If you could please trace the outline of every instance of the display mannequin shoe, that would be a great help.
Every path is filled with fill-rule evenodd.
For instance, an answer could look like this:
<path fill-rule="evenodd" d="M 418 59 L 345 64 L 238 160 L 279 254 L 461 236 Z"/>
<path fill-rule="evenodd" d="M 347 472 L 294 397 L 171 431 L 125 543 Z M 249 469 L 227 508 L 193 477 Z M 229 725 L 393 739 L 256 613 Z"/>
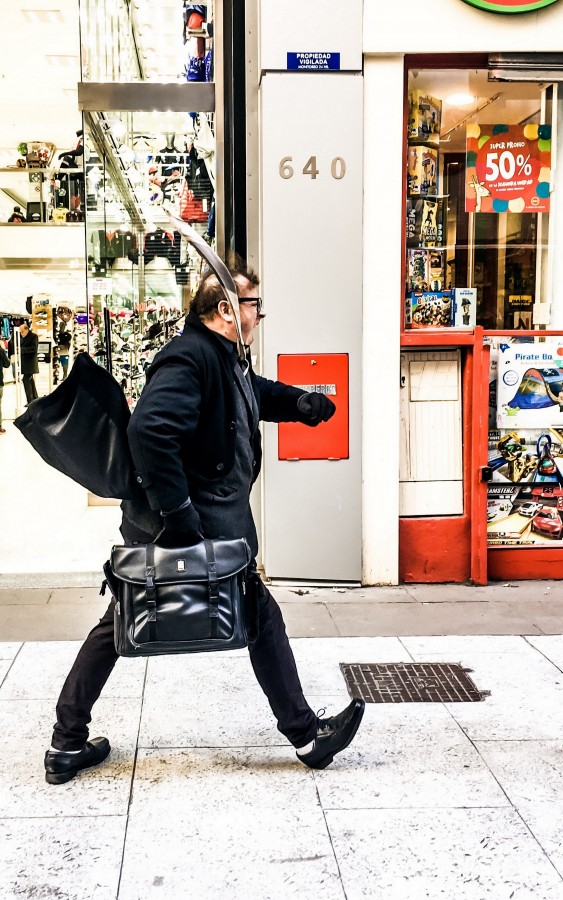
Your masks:
<path fill-rule="evenodd" d="M 365 702 L 360 699 L 354 699 L 345 709 L 336 716 L 324 719 L 318 719 L 317 730 L 312 749 L 305 753 L 297 753 L 298 759 L 310 768 L 319 769 L 324 769 L 332 762 L 335 754 L 340 752 L 350 745 L 359 727 L 365 710 Z"/>
<path fill-rule="evenodd" d="M 111 749 L 109 742 L 106 737 L 97 737 L 85 743 L 82 749 L 77 753 L 48 750 L 45 754 L 44 762 L 46 775 L 46 781 L 50 784 L 62 784 L 71 780 L 81 770 L 97 765 L 107 758 Z"/>

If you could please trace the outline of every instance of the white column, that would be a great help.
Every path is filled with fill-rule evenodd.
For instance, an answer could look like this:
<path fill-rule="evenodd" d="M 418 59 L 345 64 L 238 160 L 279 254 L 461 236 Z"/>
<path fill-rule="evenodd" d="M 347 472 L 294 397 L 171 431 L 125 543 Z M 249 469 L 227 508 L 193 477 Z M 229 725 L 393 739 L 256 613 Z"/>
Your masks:
<path fill-rule="evenodd" d="M 399 456 L 400 325 L 402 312 L 401 253 L 404 226 L 402 206 L 403 178 L 403 117 L 404 95 L 403 54 L 364 58 L 364 221 L 363 288 L 363 341 L 362 534 L 362 581 L 366 584 L 398 584 Z"/>

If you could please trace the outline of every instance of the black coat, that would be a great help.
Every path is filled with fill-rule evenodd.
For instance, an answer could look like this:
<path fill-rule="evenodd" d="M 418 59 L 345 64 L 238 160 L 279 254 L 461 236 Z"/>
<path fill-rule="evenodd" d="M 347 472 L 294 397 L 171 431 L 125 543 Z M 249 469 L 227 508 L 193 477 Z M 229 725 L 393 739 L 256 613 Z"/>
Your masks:
<path fill-rule="evenodd" d="M 23 336 L 20 337 L 21 354 L 21 371 L 22 375 L 30 375 L 37 374 L 39 370 L 37 352 L 38 354 L 38 336 L 30 330 L 25 337 Z"/>
<path fill-rule="evenodd" d="M 190 312 L 183 334 L 170 342 L 156 357 L 147 374 L 147 383 L 130 421 L 128 432 L 129 444 L 139 482 L 145 490 L 152 510 L 171 510 L 182 504 L 189 496 L 189 472 L 197 473 L 198 478 L 220 481 L 231 471 L 234 462 L 236 425 L 234 367 L 237 361 L 235 344 L 229 345 L 204 325 L 196 314 Z M 302 390 L 260 377 L 250 370 L 251 383 L 258 402 L 260 419 L 275 422 L 298 421 L 310 425 L 297 409 L 297 400 L 303 394 Z M 261 435 L 256 431 L 254 440 L 255 478 L 260 471 L 261 455 Z"/>

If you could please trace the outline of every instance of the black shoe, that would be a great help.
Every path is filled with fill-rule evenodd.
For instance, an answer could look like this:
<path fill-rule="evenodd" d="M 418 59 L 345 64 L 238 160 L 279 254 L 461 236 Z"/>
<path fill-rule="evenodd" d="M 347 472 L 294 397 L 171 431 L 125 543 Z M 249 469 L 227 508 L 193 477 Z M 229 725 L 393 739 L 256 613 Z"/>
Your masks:
<path fill-rule="evenodd" d="M 302 755 L 297 754 L 299 760 L 309 767 L 316 769 L 324 769 L 332 762 L 335 754 L 347 748 L 353 739 L 360 725 L 365 709 L 365 702 L 360 699 L 354 699 L 344 710 L 334 717 L 318 720 L 317 731 L 312 751 Z"/>
<path fill-rule="evenodd" d="M 45 755 L 44 765 L 46 773 L 45 777 L 47 782 L 51 784 L 62 784 L 71 780 L 81 770 L 97 765 L 107 758 L 111 749 L 109 742 L 106 737 L 98 737 L 86 742 L 80 753 L 55 752 L 48 750 Z"/>

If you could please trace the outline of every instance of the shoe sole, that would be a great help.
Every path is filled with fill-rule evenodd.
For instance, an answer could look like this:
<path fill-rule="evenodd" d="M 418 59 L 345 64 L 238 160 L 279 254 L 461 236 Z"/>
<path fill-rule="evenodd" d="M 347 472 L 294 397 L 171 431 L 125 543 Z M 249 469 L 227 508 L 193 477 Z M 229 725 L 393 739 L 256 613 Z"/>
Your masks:
<path fill-rule="evenodd" d="M 96 766 L 102 763 L 109 755 L 111 751 L 111 746 L 105 755 L 96 762 L 91 765 L 70 770 L 63 773 L 53 773 L 45 772 L 45 781 L 50 784 L 58 785 L 66 783 L 71 780 L 80 772 Z"/>
<path fill-rule="evenodd" d="M 365 710 L 365 703 L 359 714 L 354 727 L 347 740 L 338 751 L 339 753 L 346 749 L 350 744 L 355 736 L 363 718 Z M 311 768 L 322 770 L 328 767 L 333 762 L 335 753 L 323 759 L 313 766 L 308 766 Z"/>

